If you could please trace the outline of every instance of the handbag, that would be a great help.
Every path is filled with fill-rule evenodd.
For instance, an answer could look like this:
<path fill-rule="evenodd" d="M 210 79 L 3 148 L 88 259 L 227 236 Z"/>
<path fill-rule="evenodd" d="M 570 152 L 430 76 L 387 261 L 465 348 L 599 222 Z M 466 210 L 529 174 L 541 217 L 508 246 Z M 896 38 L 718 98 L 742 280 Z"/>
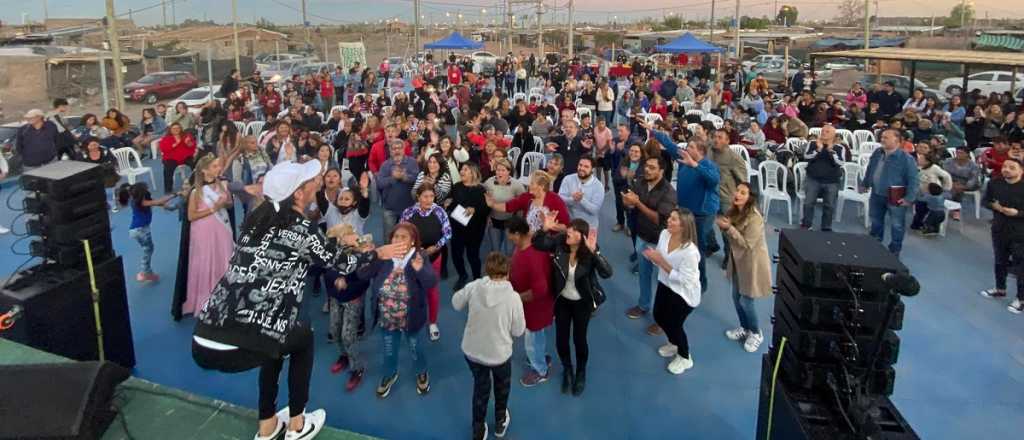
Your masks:
<path fill-rule="evenodd" d="M 591 271 L 591 279 L 592 293 L 595 309 L 596 309 L 606 301 L 607 297 L 606 293 L 603 288 L 599 282 L 595 271 Z"/>

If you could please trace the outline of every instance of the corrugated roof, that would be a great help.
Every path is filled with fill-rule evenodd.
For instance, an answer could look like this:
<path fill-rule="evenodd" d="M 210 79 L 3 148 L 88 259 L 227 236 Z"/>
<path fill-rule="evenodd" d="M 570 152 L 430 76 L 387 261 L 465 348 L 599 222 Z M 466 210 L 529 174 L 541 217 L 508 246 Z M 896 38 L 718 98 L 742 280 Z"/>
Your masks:
<path fill-rule="evenodd" d="M 1000 66 L 1009 66 L 1024 67 L 1024 53 L 1006 52 L 994 52 L 963 50 L 904 48 L 873 48 L 866 50 L 862 49 L 858 50 L 823 52 L 813 53 L 809 56 L 818 57 L 838 57 L 868 59 L 894 60 L 905 61 L 922 61 L 961 64 Z"/>
<path fill-rule="evenodd" d="M 986 34 L 976 38 L 974 41 L 977 46 L 992 47 L 1017 51 L 1024 51 L 1024 38 L 1017 37 L 1009 35 L 990 35 Z"/>

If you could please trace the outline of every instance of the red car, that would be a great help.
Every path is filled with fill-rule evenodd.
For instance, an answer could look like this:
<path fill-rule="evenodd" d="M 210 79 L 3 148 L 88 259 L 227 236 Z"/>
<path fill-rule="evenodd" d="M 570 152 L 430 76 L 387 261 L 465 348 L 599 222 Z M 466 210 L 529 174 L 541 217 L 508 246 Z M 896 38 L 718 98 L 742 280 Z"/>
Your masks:
<path fill-rule="evenodd" d="M 126 85 L 124 91 L 126 98 L 132 101 L 143 102 L 150 104 L 155 104 L 159 98 L 174 98 L 198 86 L 199 82 L 190 72 L 170 71 L 172 72 L 160 72 L 152 73 Z"/>

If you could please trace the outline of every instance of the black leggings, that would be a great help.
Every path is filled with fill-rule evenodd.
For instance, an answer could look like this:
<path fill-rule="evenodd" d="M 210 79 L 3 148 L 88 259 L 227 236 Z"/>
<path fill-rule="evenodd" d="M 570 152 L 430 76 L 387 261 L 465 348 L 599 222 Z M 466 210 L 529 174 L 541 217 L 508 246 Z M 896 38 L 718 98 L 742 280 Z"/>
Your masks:
<path fill-rule="evenodd" d="M 170 194 L 173 190 L 174 170 L 180 165 L 175 162 L 167 160 L 162 160 L 163 168 L 163 178 L 164 194 Z M 190 157 L 185 161 L 185 165 L 192 167 L 194 166 L 194 157 Z"/>
<path fill-rule="evenodd" d="M 493 381 L 495 401 L 495 426 L 499 426 L 505 419 L 509 394 L 511 386 L 511 359 L 502 364 L 495 366 L 489 366 L 477 363 L 467 357 L 466 360 L 472 373 L 474 381 L 472 404 L 472 415 L 474 428 L 481 427 L 485 423 L 487 408 L 490 398 L 492 381 Z"/>
<path fill-rule="evenodd" d="M 1009 234 L 998 232 L 993 230 L 991 234 L 992 238 L 994 257 L 994 268 L 996 289 L 1006 290 L 1007 285 L 1006 281 L 1009 273 L 1014 273 L 1016 277 L 1017 289 L 1017 298 L 1024 301 L 1024 242 L 1018 239 L 1013 239 Z"/>
<path fill-rule="evenodd" d="M 653 316 L 654 320 L 665 333 L 669 342 L 678 347 L 678 354 L 686 359 L 690 357 L 688 341 L 684 328 L 684 322 L 694 309 L 688 305 L 682 297 L 660 282 L 657 287 Z"/>
<path fill-rule="evenodd" d="M 460 278 L 467 278 L 467 274 L 464 266 L 463 255 L 468 260 L 473 279 L 477 279 L 481 277 L 481 265 L 480 248 L 483 238 L 483 229 L 479 232 L 463 228 L 460 228 L 453 233 L 450 241 L 452 260 L 457 273 Z"/>
<path fill-rule="evenodd" d="M 193 341 L 192 347 L 193 359 L 202 369 L 210 369 L 228 373 L 236 373 L 250 370 L 260 366 L 258 399 L 259 419 L 263 420 L 273 418 L 277 412 L 276 403 L 278 392 L 278 379 L 283 366 L 285 355 L 289 355 L 288 390 L 290 418 L 303 414 L 309 397 L 310 381 L 314 358 L 314 340 L 312 330 L 308 323 L 297 323 L 281 348 L 281 358 L 270 358 L 265 354 L 245 349 L 223 350 L 210 349 Z"/>
<path fill-rule="evenodd" d="M 585 371 L 589 353 L 587 338 L 587 329 L 593 310 L 592 303 L 584 300 L 569 300 L 560 295 L 555 301 L 556 346 L 559 358 L 564 368 L 570 370 L 573 366 L 569 342 L 571 332 L 576 354 L 577 372 Z"/>

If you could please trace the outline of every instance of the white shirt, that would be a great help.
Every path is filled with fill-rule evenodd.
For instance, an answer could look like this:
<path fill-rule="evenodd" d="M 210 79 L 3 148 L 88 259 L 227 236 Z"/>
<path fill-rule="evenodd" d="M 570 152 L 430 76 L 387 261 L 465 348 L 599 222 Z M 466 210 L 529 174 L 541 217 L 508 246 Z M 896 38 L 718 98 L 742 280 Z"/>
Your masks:
<path fill-rule="evenodd" d="M 701 286 L 699 276 L 699 270 L 700 254 L 694 242 L 669 252 L 668 248 L 671 235 L 667 230 L 661 230 L 656 248 L 666 260 L 672 269 L 670 273 L 659 268 L 657 280 L 671 289 L 675 293 L 680 295 L 690 307 L 697 307 L 701 299 Z"/>
<path fill-rule="evenodd" d="M 566 176 L 563 180 L 559 191 L 559 195 L 567 206 L 571 218 L 579 218 L 584 220 L 590 225 L 591 229 L 596 229 L 599 225 L 599 216 L 605 193 L 603 184 L 592 174 L 585 182 L 579 179 L 578 174 L 574 173 Z M 578 191 L 582 192 L 584 197 L 578 202 L 571 196 Z"/>
<path fill-rule="evenodd" d="M 575 286 L 575 271 L 577 267 L 577 264 L 570 263 L 569 270 L 565 286 L 560 294 L 567 299 L 575 301 L 581 300 L 581 297 Z"/>

